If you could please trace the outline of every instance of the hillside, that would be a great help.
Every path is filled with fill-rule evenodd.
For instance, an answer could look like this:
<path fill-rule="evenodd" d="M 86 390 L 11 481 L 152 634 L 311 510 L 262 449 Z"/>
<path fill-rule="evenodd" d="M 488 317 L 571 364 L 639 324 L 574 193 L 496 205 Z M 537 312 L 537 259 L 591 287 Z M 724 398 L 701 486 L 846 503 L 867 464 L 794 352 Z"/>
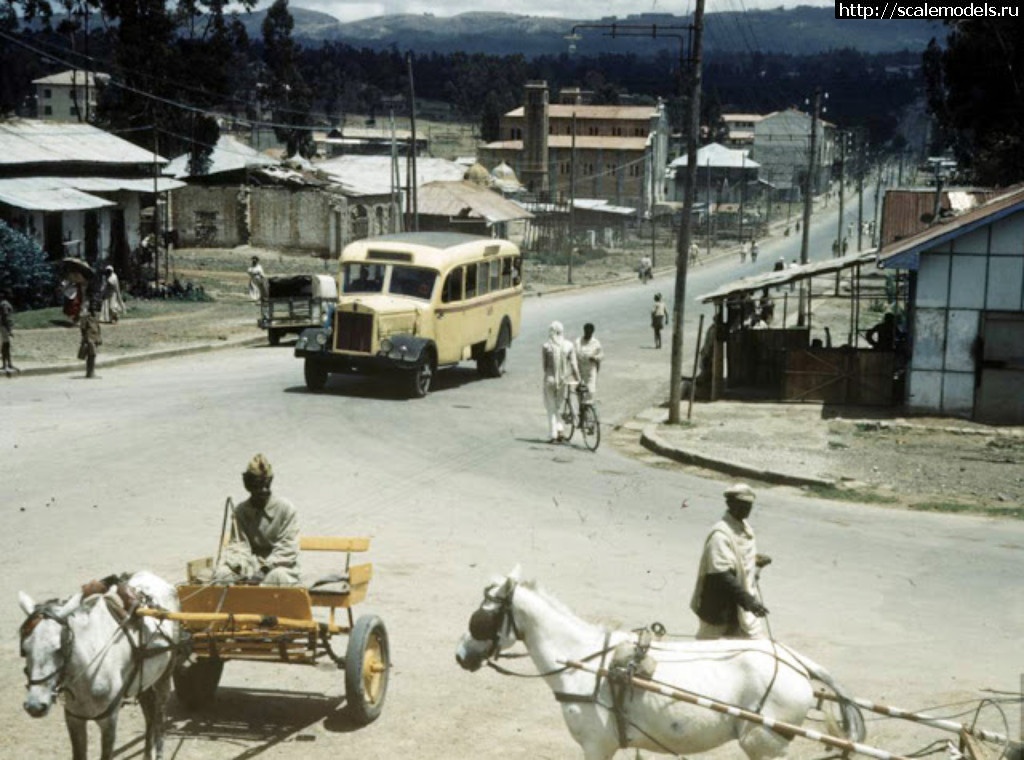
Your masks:
<path fill-rule="evenodd" d="M 326 14 L 291 5 L 295 25 L 292 36 L 310 46 L 324 41 L 342 42 L 359 48 L 411 50 L 421 54 L 451 52 L 537 55 L 569 53 L 569 44 L 565 38 L 575 24 L 622 24 L 670 26 L 687 24 L 688 18 L 664 14 L 641 14 L 618 19 L 574 20 L 490 12 L 471 12 L 450 17 L 406 14 L 383 16 L 344 23 Z M 752 10 L 744 12 L 709 13 L 706 18 L 705 48 L 709 57 L 729 53 L 788 53 L 802 55 L 847 47 L 869 54 L 924 49 L 932 37 L 945 37 L 943 25 L 928 21 L 837 21 L 833 9 L 804 6 L 792 9 Z M 678 56 L 680 43 L 673 37 L 660 38 L 621 36 L 613 39 L 603 29 L 582 29 L 575 48 L 579 54 L 592 55 L 607 52 L 649 55 L 661 49 Z M 265 10 L 243 17 L 250 36 L 258 40 Z"/>

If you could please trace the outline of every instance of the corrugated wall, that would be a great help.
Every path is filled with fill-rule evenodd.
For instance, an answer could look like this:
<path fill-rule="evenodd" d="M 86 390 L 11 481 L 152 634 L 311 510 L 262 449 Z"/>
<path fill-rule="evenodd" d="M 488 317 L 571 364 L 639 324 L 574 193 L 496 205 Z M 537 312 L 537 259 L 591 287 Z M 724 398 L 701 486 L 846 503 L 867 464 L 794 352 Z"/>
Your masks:
<path fill-rule="evenodd" d="M 921 253 L 914 313 L 913 341 L 907 404 L 912 410 L 970 417 L 974 407 L 976 368 L 974 350 L 984 311 L 1024 312 L 1024 213 L 1019 213 L 967 234 L 940 248 Z"/>

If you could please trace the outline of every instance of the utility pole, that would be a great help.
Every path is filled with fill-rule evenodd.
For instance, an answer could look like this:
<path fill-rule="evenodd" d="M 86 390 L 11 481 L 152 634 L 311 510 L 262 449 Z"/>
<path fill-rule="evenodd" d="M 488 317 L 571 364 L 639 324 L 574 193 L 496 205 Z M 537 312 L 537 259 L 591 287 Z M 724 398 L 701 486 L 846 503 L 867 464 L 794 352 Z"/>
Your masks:
<path fill-rule="evenodd" d="M 577 123 L 576 114 L 574 110 L 571 120 L 570 178 L 569 234 L 567 280 L 567 284 L 573 284 L 572 274 L 573 260 L 573 253 L 575 241 L 575 195 L 576 173 L 576 143 Z"/>
<path fill-rule="evenodd" d="M 649 190 L 650 195 L 649 202 L 649 210 L 651 234 L 651 252 L 652 270 L 656 265 L 656 231 L 655 208 L 656 181 L 655 179 L 656 163 L 655 148 L 652 140 L 651 148 L 649 154 L 649 177 L 650 177 Z"/>
<path fill-rule="evenodd" d="M 696 187 L 697 169 L 697 145 L 699 138 L 702 53 L 702 46 L 705 0 L 696 0 L 693 23 L 689 109 L 690 115 L 683 208 L 676 255 L 677 263 L 673 309 L 672 347 L 670 381 L 670 394 L 668 423 L 677 424 L 681 423 L 680 414 L 683 350 L 683 325 L 689 252 L 692 236 L 692 212 Z M 683 62 L 681 54 L 680 66 L 682 71 Z"/>
<path fill-rule="evenodd" d="M 863 188 L 865 165 L 865 135 L 863 131 L 860 134 L 860 141 L 857 166 L 858 172 L 858 217 L 857 240 L 857 251 L 861 252 L 863 243 L 862 239 L 863 235 Z"/>
<path fill-rule="evenodd" d="M 416 105 L 413 72 L 412 52 L 407 54 L 407 64 L 409 83 L 411 139 L 410 150 L 410 169 L 408 179 L 411 207 L 411 224 L 408 229 L 419 232 L 418 203 L 417 168 Z"/>
<path fill-rule="evenodd" d="M 847 133 L 839 133 L 840 149 L 839 201 L 837 229 L 837 234 L 833 256 L 837 257 L 842 255 L 843 228 L 844 220 L 845 171 Z"/>
<path fill-rule="evenodd" d="M 810 131 L 808 169 L 806 177 L 803 212 L 803 224 L 800 257 L 800 263 L 805 265 L 808 261 L 809 245 L 809 233 L 813 201 L 814 179 L 817 163 L 817 132 L 822 96 L 820 88 L 815 90 Z M 804 290 L 803 283 L 801 283 L 797 323 L 799 327 L 805 325 Z"/>

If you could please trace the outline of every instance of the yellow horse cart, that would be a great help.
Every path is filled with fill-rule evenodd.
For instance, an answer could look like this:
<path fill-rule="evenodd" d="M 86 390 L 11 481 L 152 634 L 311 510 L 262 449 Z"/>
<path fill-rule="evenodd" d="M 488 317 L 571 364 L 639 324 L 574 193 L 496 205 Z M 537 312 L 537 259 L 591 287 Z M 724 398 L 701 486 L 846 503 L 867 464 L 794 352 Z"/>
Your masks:
<path fill-rule="evenodd" d="M 211 558 L 189 563 L 188 582 L 178 585 L 181 612 L 176 613 L 148 608 L 139 613 L 179 621 L 191 637 L 191 656 L 176 669 L 173 678 L 177 697 L 188 709 L 200 709 L 213 701 L 226 661 L 237 660 L 314 665 L 328 660 L 344 671 L 347 715 L 358 725 L 365 725 L 379 717 L 387 691 L 390 666 L 388 634 L 382 620 L 374 614 L 354 618 L 353 606 L 366 598 L 373 564 L 352 564 L 351 555 L 369 550 L 370 538 L 322 537 L 302 537 L 299 546 L 302 551 L 345 553 L 344 569 L 308 587 L 280 587 L 249 585 L 212 585 L 199 580 L 213 565 Z M 332 647 L 332 638 L 347 633 L 347 645 L 343 656 Z"/>

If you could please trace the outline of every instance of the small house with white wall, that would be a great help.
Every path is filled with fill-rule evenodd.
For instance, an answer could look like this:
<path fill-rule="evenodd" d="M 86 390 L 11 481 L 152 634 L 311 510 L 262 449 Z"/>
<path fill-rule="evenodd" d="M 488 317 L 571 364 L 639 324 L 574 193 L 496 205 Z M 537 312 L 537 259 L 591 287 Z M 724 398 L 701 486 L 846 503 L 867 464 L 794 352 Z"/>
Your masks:
<path fill-rule="evenodd" d="M 906 407 L 910 412 L 964 417 L 990 424 L 1024 425 L 1024 187 L 1015 187 L 962 214 L 938 222 L 923 231 L 884 247 L 879 255 L 880 268 L 906 270 L 911 274 L 907 312 L 911 352 L 906 388 Z"/>

